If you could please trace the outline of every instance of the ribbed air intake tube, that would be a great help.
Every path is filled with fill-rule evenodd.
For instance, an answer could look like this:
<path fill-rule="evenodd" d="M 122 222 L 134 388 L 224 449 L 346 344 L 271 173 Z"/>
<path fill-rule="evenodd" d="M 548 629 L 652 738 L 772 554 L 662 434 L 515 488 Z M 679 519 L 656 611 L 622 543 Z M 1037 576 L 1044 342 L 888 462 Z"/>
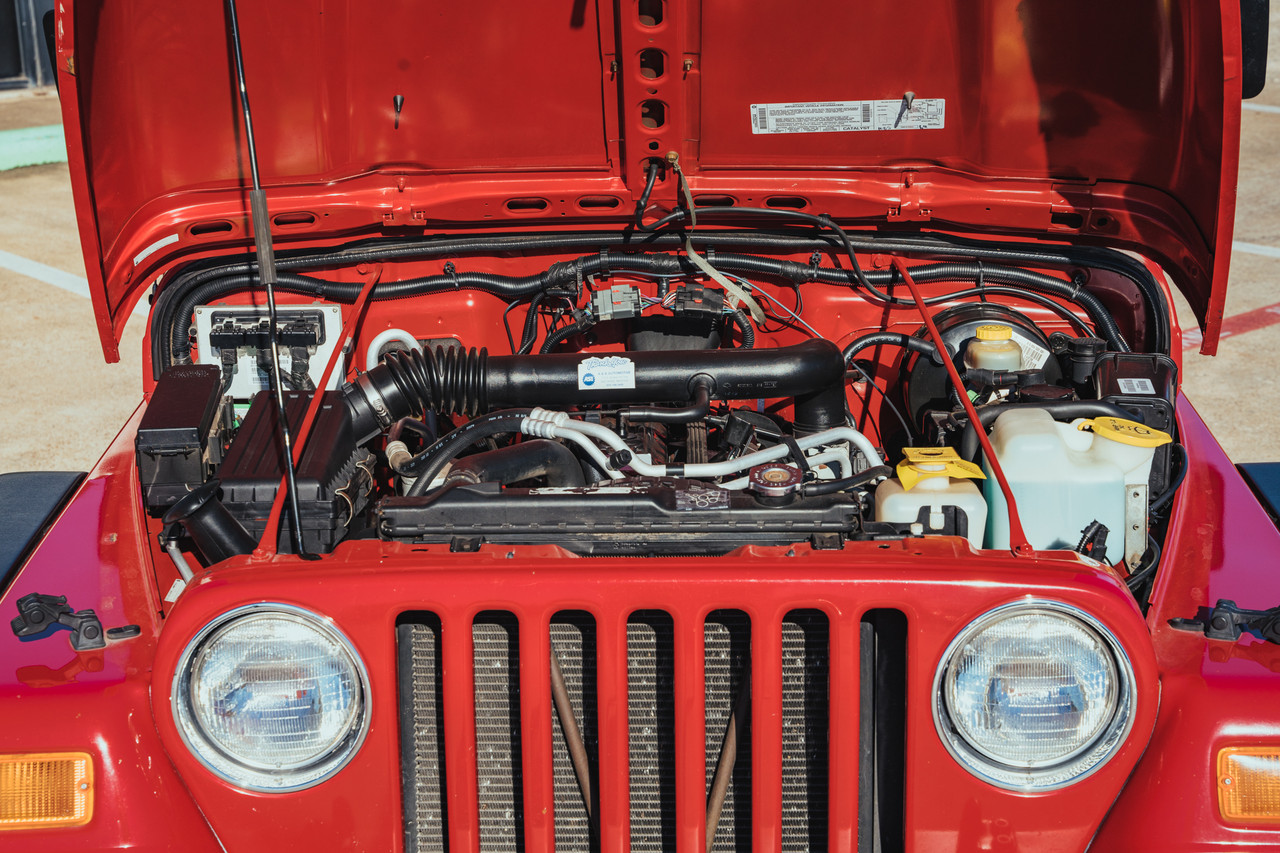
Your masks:
<path fill-rule="evenodd" d="M 839 348 L 830 341 L 817 339 L 784 348 L 747 350 L 653 351 L 614 353 L 489 356 L 486 350 L 437 349 L 433 352 L 402 351 L 389 353 L 383 362 L 342 388 L 359 442 L 368 440 L 401 418 L 431 412 L 472 416 L 495 408 L 533 406 L 616 405 L 643 403 L 693 403 L 709 378 L 711 399 L 728 400 L 793 397 L 797 433 L 805 434 L 844 425 L 844 361 Z"/>

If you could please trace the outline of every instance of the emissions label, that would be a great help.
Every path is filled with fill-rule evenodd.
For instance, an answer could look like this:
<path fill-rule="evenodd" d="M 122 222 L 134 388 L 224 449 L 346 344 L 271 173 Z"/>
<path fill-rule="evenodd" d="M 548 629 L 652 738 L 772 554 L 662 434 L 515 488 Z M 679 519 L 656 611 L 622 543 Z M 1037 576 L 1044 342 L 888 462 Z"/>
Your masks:
<path fill-rule="evenodd" d="M 905 99 L 881 100 L 752 104 L 750 108 L 752 134 L 767 134 L 942 129 L 945 125 L 945 99 L 915 98 L 909 108 Z"/>
<path fill-rule="evenodd" d="M 578 390 L 600 390 L 635 389 L 635 371 L 634 362 L 629 358 L 618 356 L 592 357 L 580 362 L 578 366 Z"/>

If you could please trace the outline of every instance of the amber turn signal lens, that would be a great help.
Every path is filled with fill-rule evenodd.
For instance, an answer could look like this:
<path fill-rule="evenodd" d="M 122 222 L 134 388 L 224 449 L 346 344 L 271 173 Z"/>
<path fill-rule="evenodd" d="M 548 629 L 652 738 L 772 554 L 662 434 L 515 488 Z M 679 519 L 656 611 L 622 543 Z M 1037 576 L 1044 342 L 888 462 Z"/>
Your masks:
<path fill-rule="evenodd" d="M 1218 754 L 1217 767 L 1217 780 L 1219 807 L 1223 819 L 1231 823 L 1254 824 L 1264 823 L 1269 824 L 1280 823 L 1280 746 L 1267 747 L 1235 747 L 1222 749 Z"/>
<path fill-rule="evenodd" d="M 0 755 L 0 831 L 11 830 L 80 826 L 88 823 L 92 816 L 93 804 L 93 761 L 87 753 L 42 753 L 28 754 Z"/>

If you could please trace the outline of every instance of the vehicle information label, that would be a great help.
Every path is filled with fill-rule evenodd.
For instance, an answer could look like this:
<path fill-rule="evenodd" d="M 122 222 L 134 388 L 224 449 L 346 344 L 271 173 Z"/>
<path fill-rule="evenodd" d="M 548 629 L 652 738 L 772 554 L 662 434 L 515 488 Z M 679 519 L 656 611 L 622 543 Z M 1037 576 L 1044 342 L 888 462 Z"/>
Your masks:
<path fill-rule="evenodd" d="M 607 357 L 591 357 L 580 362 L 578 366 L 578 390 L 589 390 L 635 389 L 635 366 L 631 359 L 619 356 L 609 356 Z"/>
<path fill-rule="evenodd" d="M 905 99 L 761 104 L 752 104 L 750 108 L 752 135 L 767 134 L 942 129 L 945 125 L 945 99 L 916 98 L 909 107 Z"/>
<path fill-rule="evenodd" d="M 1050 351 L 1039 345 L 1026 336 L 1014 330 L 1012 336 L 1013 340 L 1017 342 L 1022 350 L 1022 356 L 1021 369 L 1026 370 L 1042 368 L 1051 355 Z"/>
<path fill-rule="evenodd" d="M 1118 378 L 1117 383 L 1122 393 L 1128 395 L 1141 395 L 1154 396 L 1156 392 L 1153 384 L 1149 379 L 1143 378 Z"/>

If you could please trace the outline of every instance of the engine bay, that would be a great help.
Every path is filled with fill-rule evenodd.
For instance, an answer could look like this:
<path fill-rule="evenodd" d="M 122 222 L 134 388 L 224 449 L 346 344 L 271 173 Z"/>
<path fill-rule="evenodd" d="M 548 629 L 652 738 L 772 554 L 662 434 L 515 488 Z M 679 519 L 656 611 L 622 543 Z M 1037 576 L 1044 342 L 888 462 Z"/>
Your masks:
<path fill-rule="evenodd" d="M 825 217 L 771 219 L 763 209 L 754 217 L 768 226 L 678 233 L 652 226 L 621 231 L 454 235 L 354 244 L 280 255 L 276 331 L 290 432 L 295 437 L 298 536 L 283 512 L 277 547 L 316 555 L 358 538 L 447 545 L 456 552 L 498 545 L 552 544 L 580 555 L 726 554 L 746 544 L 841 548 L 845 542 L 939 535 L 965 537 L 974 548 L 1009 549 L 1023 533 L 1010 527 L 1004 475 L 1029 542 L 1036 550 L 1071 550 L 1125 569 L 1138 596 L 1153 578 L 1170 501 L 1185 466 L 1172 416 L 1177 384 L 1168 301 L 1151 268 L 1130 256 L 1100 248 L 976 241 L 940 236 L 846 233 Z M 207 565 L 251 550 L 264 537 L 283 484 L 285 445 L 270 388 L 270 326 L 248 262 L 204 261 L 180 270 L 161 289 L 152 311 L 151 360 L 157 384 L 136 439 L 143 500 L 171 553 L 193 553 Z M 919 288 L 930 323 L 904 284 Z"/>

